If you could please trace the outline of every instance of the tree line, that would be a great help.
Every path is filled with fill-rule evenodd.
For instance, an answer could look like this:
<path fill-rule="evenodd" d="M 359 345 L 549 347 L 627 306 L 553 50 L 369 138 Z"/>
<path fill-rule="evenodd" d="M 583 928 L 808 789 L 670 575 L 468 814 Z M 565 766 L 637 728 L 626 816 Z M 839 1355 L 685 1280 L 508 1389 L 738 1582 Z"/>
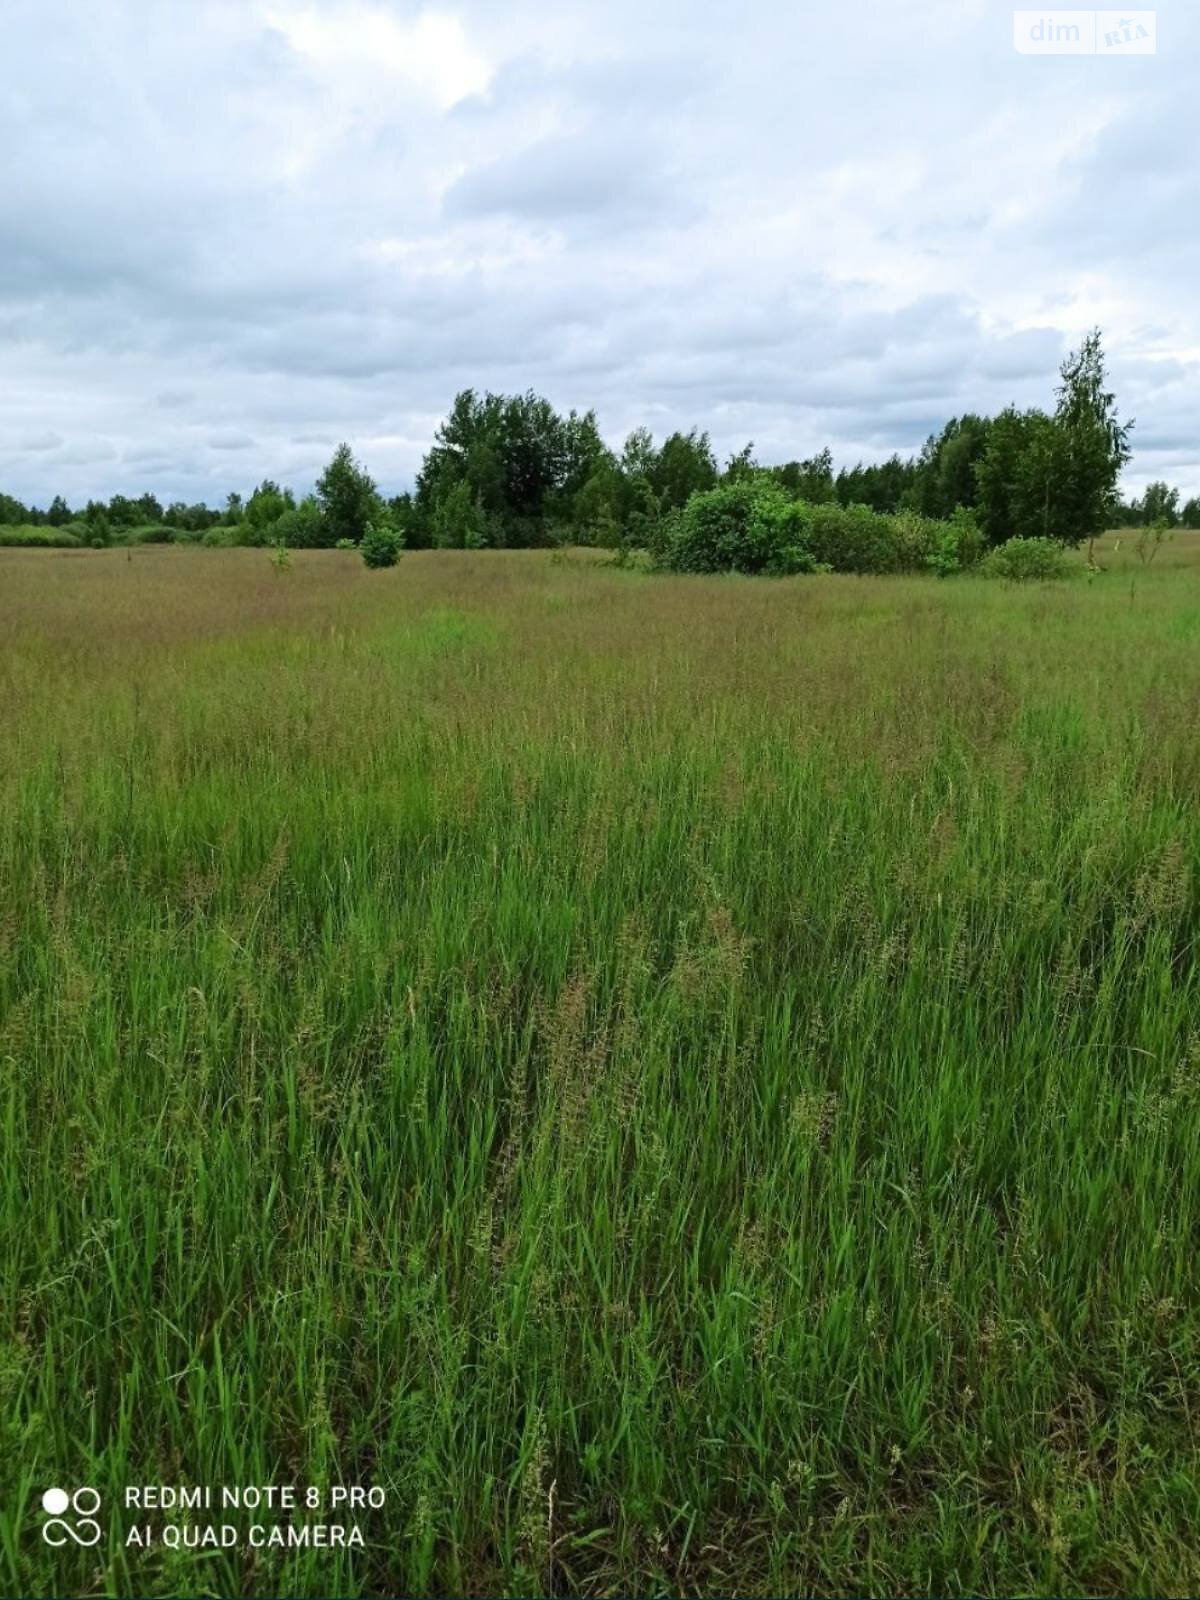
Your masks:
<path fill-rule="evenodd" d="M 1200 496 L 1181 506 L 1179 491 L 1154 483 L 1138 501 L 1122 502 L 1116 485 L 1129 457 L 1130 424 L 1120 422 L 1108 384 L 1098 329 L 1062 365 L 1054 410 L 1007 408 L 992 418 L 971 413 L 953 418 L 914 456 L 835 470 L 830 450 L 780 464 L 760 465 L 750 443 L 719 465 L 706 431 L 674 431 L 658 444 L 646 428 L 635 429 L 617 450 L 604 442 L 594 411 L 561 413 L 539 395 L 460 392 L 438 430 L 411 491 L 386 498 L 346 444 L 340 445 L 310 495 L 301 497 L 267 478 L 246 498 L 232 492 L 222 508 L 179 502 L 163 506 L 153 494 L 94 501 L 74 512 L 60 494 L 44 512 L 0 493 L 0 525 L 63 530 L 72 542 L 98 544 L 154 539 L 227 544 L 283 544 L 297 548 L 360 544 L 369 527 L 412 549 L 546 546 L 565 542 L 634 547 L 661 544 L 663 526 L 697 495 L 738 481 L 770 484 L 797 501 L 946 520 L 962 509 L 975 517 L 987 547 L 1015 538 L 1049 538 L 1068 546 L 1090 539 L 1107 526 L 1157 524 L 1200 528 Z"/>

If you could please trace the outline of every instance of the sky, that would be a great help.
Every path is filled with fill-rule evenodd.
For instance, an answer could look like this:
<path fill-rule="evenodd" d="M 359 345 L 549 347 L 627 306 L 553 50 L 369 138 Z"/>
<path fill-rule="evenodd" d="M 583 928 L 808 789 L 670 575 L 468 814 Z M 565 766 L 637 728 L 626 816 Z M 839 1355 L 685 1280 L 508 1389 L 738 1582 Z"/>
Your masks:
<path fill-rule="evenodd" d="M 406 488 L 458 389 L 537 390 L 562 408 L 592 408 L 614 446 L 634 427 L 707 429 L 722 459 L 751 439 L 763 463 L 806 456 L 829 444 L 839 465 L 911 453 L 952 414 L 1052 403 L 1060 361 L 1090 326 L 1102 327 L 1121 414 L 1136 419 L 1127 491 L 1160 477 L 1200 494 L 1200 157 L 1196 100 L 1200 7 L 1187 0 L 1157 10 L 1157 55 L 1028 57 L 1014 50 L 1012 9 L 989 0 L 692 1 L 571 0 L 415 5 L 393 0 L 4 0 L 0 26 L 0 489 L 33 503 L 143 492 L 217 504 L 268 476 L 306 492 L 336 445 L 346 439 L 388 493 Z"/>

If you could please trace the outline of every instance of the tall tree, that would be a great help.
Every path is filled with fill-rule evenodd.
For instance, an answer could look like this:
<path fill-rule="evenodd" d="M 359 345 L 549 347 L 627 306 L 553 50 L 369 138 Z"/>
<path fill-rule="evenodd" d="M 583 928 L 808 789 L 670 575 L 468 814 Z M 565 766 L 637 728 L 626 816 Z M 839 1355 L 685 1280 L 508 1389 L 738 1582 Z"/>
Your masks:
<path fill-rule="evenodd" d="M 343 539 L 359 542 L 372 518 L 379 513 L 380 503 L 374 482 L 369 475 L 356 461 L 348 444 L 342 443 L 338 448 L 316 485 L 317 499 L 324 517 L 328 542 L 333 543 Z"/>
<path fill-rule="evenodd" d="M 1170 528 L 1179 524 L 1179 507 L 1180 493 L 1178 489 L 1170 487 L 1165 481 L 1154 481 L 1147 486 L 1140 504 L 1140 519 L 1146 526 L 1161 522 Z"/>
<path fill-rule="evenodd" d="M 682 507 L 693 493 L 703 492 L 715 486 L 719 475 L 708 433 L 692 429 L 687 434 L 677 431 L 667 437 L 657 455 L 652 472 L 652 481 L 661 505 L 667 510 Z"/>
<path fill-rule="evenodd" d="M 1100 330 L 1095 328 L 1062 365 L 1055 420 L 1063 435 L 1062 478 L 1059 488 L 1055 534 L 1062 542 L 1075 545 L 1085 540 L 1090 544 L 1108 526 L 1115 509 L 1120 472 L 1131 456 L 1129 437 L 1133 424 L 1119 421 L 1114 395 L 1108 388 Z"/>

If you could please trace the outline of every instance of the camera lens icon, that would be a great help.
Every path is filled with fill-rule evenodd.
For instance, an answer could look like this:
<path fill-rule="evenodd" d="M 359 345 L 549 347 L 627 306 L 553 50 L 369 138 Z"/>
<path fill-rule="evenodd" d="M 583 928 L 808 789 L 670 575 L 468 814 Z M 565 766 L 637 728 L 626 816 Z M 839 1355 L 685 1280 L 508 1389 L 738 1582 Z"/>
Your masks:
<path fill-rule="evenodd" d="M 101 1495 L 92 1487 L 84 1486 L 69 1494 L 60 1487 L 50 1487 L 42 1494 L 42 1507 L 48 1518 L 42 1529 L 43 1540 L 53 1548 L 60 1548 L 70 1542 L 86 1548 L 96 1545 L 101 1539 L 101 1528 L 94 1516 L 101 1506 Z"/>

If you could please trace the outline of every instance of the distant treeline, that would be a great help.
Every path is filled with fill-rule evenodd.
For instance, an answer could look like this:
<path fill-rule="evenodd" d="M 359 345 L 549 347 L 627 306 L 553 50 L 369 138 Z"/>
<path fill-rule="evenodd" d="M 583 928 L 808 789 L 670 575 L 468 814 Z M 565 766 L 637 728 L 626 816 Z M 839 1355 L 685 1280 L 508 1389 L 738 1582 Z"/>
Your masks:
<path fill-rule="evenodd" d="M 1180 506 L 1179 491 L 1153 483 L 1140 500 L 1124 503 L 1115 486 L 1129 457 L 1128 426 L 1117 421 L 1097 331 L 1063 364 L 1055 412 L 1011 407 L 992 418 L 969 413 L 952 419 L 914 456 L 835 470 L 830 450 L 779 465 L 759 465 L 750 444 L 719 465 L 706 432 L 677 430 L 657 445 L 648 430 L 639 427 L 617 452 L 603 442 L 594 411 L 561 413 L 540 396 L 460 392 L 425 458 L 413 491 L 387 499 L 343 444 L 308 497 L 266 479 L 246 498 L 232 492 L 222 509 L 119 495 L 74 511 L 60 494 L 44 512 L 0 493 L 0 543 L 4 526 L 30 528 L 29 543 L 53 542 L 58 529 L 64 543 L 187 541 L 223 545 L 284 543 L 297 549 L 359 542 L 369 525 L 386 526 L 410 549 L 544 546 L 567 542 L 620 546 L 653 546 L 661 537 L 661 523 L 680 512 L 695 494 L 747 479 L 771 484 L 799 501 L 948 520 L 959 508 L 973 513 L 987 546 L 1038 536 L 1074 546 L 1107 526 L 1161 523 L 1200 528 L 1200 497 Z"/>

